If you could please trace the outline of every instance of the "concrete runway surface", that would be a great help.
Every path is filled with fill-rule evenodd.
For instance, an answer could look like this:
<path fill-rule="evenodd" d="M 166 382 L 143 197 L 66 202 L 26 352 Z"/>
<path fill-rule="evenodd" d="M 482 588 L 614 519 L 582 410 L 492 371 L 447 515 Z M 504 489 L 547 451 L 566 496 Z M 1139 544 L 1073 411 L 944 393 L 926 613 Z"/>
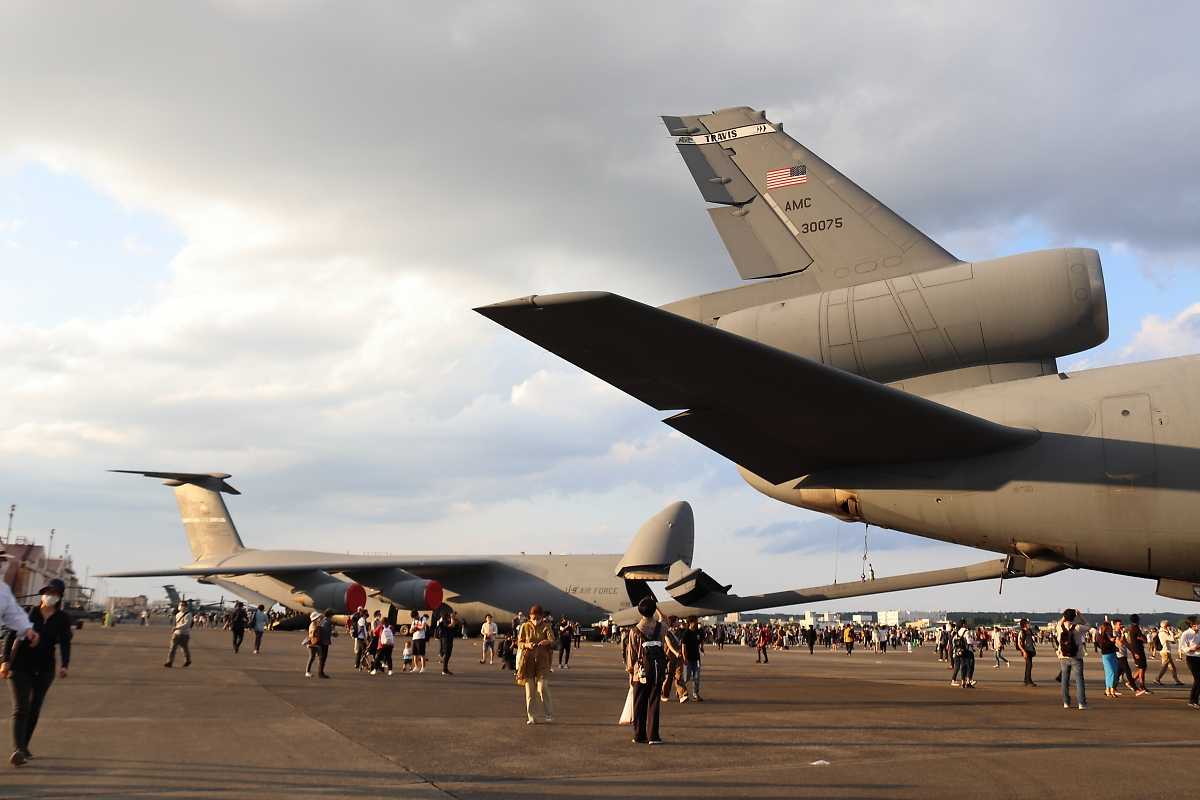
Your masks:
<path fill-rule="evenodd" d="M 1099 659 L 1088 657 L 1089 710 L 1062 709 L 1053 658 L 1039 658 L 1037 689 L 1022 688 L 1020 666 L 994 671 L 987 658 L 978 660 L 976 690 L 953 689 L 930 647 L 913 653 L 780 652 L 759 666 L 750 648 L 709 649 L 704 665 L 704 703 L 664 707 L 662 748 L 633 745 L 629 728 L 615 725 L 626 690 L 615 646 L 586 644 L 573 655 L 571 669 L 551 677 L 558 717 L 553 725 L 525 726 L 522 696 L 510 673 L 478 665 L 477 641 L 457 642 L 451 678 L 439 674 L 376 676 L 352 672 L 348 638 L 336 640 L 330 658 L 331 680 L 305 679 L 302 633 L 266 633 L 263 655 L 232 654 L 227 631 L 195 631 L 192 668 L 163 669 L 168 637 L 165 627 L 89 627 L 77 633 L 72 675 L 55 683 L 31 748 L 37 758 L 23 768 L 0 767 L 0 797 L 328 798 L 733 797 L 929 798 L 944 797 L 1133 798 L 1179 796 L 1200 750 L 1200 713 L 1186 708 L 1186 690 L 1170 686 L 1144 698 L 1105 699 Z"/>

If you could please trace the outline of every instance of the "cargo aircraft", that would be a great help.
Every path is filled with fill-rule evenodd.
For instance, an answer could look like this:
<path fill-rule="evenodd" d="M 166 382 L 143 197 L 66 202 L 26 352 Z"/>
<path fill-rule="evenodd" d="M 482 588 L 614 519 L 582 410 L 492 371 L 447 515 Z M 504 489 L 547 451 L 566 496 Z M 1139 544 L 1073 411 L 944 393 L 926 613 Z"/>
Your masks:
<path fill-rule="evenodd" d="M 1090 248 L 1061 248 L 966 263 L 954 256 L 752 108 L 738 106 L 702 115 L 662 117 L 706 202 L 712 222 L 745 284 L 655 307 L 603 291 L 536 295 L 476 308 L 479 313 L 671 416 L 665 423 L 734 462 L 749 485 L 775 499 L 835 517 L 1001 553 L 1000 574 L 1042 575 L 1062 568 L 1083 568 L 1157 580 L 1158 595 L 1200 600 L 1200 357 L 1194 356 L 1071 372 L 1060 372 L 1056 359 L 1103 344 L 1110 330 L 1100 255 Z M 693 598 L 700 607 L 721 607 L 720 592 Z"/>

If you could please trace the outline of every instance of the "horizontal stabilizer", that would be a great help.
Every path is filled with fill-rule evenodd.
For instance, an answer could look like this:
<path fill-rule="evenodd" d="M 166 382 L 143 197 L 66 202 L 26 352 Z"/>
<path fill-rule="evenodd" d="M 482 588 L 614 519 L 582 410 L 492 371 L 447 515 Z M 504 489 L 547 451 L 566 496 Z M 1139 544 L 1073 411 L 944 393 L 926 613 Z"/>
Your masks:
<path fill-rule="evenodd" d="M 829 467 L 897 463 L 967 457 L 1036 441 L 1038 432 L 1007 427 L 695 321 L 609 293 L 585 292 L 528 297 L 477 308 L 478 312 L 657 409 L 686 410 L 666 423 L 775 485 Z"/>
<path fill-rule="evenodd" d="M 193 485 L 212 490 L 234 495 L 240 495 L 239 491 L 225 481 L 232 475 L 225 473 L 191 473 L 112 469 L 108 472 L 141 475 L 147 477 L 163 479 L 165 484 L 170 486 Z"/>
<path fill-rule="evenodd" d="M 1000 578 L 1039 577 L 1068 568 L 1061 563 L 1019 557 L 985 561 L 960 567 L 911 573 L 865 581 L 859 581 L 749 596 L 711 594 L 696 606 L 674 601 L 659 603 L 659 609 L 664 616 L 710 616 L 753 611 L 881 594 L 892 592 Z M 620 625 L 634 624 L 638 618 L 637 609 L 628 609 L 614 615 L 613 620 Z"/>

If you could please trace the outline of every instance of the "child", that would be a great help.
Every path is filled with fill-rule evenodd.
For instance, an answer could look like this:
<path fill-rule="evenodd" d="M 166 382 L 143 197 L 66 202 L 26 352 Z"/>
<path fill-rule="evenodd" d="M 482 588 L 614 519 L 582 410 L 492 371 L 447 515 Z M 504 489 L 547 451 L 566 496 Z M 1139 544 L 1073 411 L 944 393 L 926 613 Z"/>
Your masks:
<path fill-rule="evenodd" d="M 411 672 L 412 670 L 413 658 L 412 645 L 410 641 L 406 641 L 402 651 L 402 672 Z"/>

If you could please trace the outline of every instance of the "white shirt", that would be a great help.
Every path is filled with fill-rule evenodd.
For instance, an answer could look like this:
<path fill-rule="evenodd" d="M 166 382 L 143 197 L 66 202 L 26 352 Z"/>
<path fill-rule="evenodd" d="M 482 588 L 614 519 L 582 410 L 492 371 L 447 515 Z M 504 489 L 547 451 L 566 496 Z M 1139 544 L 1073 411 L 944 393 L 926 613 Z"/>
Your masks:
<path fill-rule="evenodd" d="M 386 626 L 381 628 L 379 639 L 379 646 L 389 646 L 394 645 L 395 638 L 392 630 Z"/>
<path fill-rule="evenodd" d="M 483 638 L 488 639 L 494 638 L 498 632 L 498 628 L 497 624 L 493 622 L 491 623 L 486 622 L 481 625 L 480 633 Z"/>
<path fill-rule="evenodd" d="M 413 640 L 423 640 L 426 638 L 425 623 L 421 620 L 416 622 L 412 623 L 411 630 Z"/>
<path fill-rule="evenodd" d="M 0 625 L 16 632 L 18 636 L 23 635 L 32 625 L 28 614 L 17 602 L 10 588 L 6 583 L 0 582 Z"/>
<path fill-rule="evenodd" d="M 1191 648 L 1200 645 L 1200 635 L 1189 626 L 1179 638 L 1178 653 L 1182 657 L 1200 658 L 1200 651 L 1191 651 Z"/>

